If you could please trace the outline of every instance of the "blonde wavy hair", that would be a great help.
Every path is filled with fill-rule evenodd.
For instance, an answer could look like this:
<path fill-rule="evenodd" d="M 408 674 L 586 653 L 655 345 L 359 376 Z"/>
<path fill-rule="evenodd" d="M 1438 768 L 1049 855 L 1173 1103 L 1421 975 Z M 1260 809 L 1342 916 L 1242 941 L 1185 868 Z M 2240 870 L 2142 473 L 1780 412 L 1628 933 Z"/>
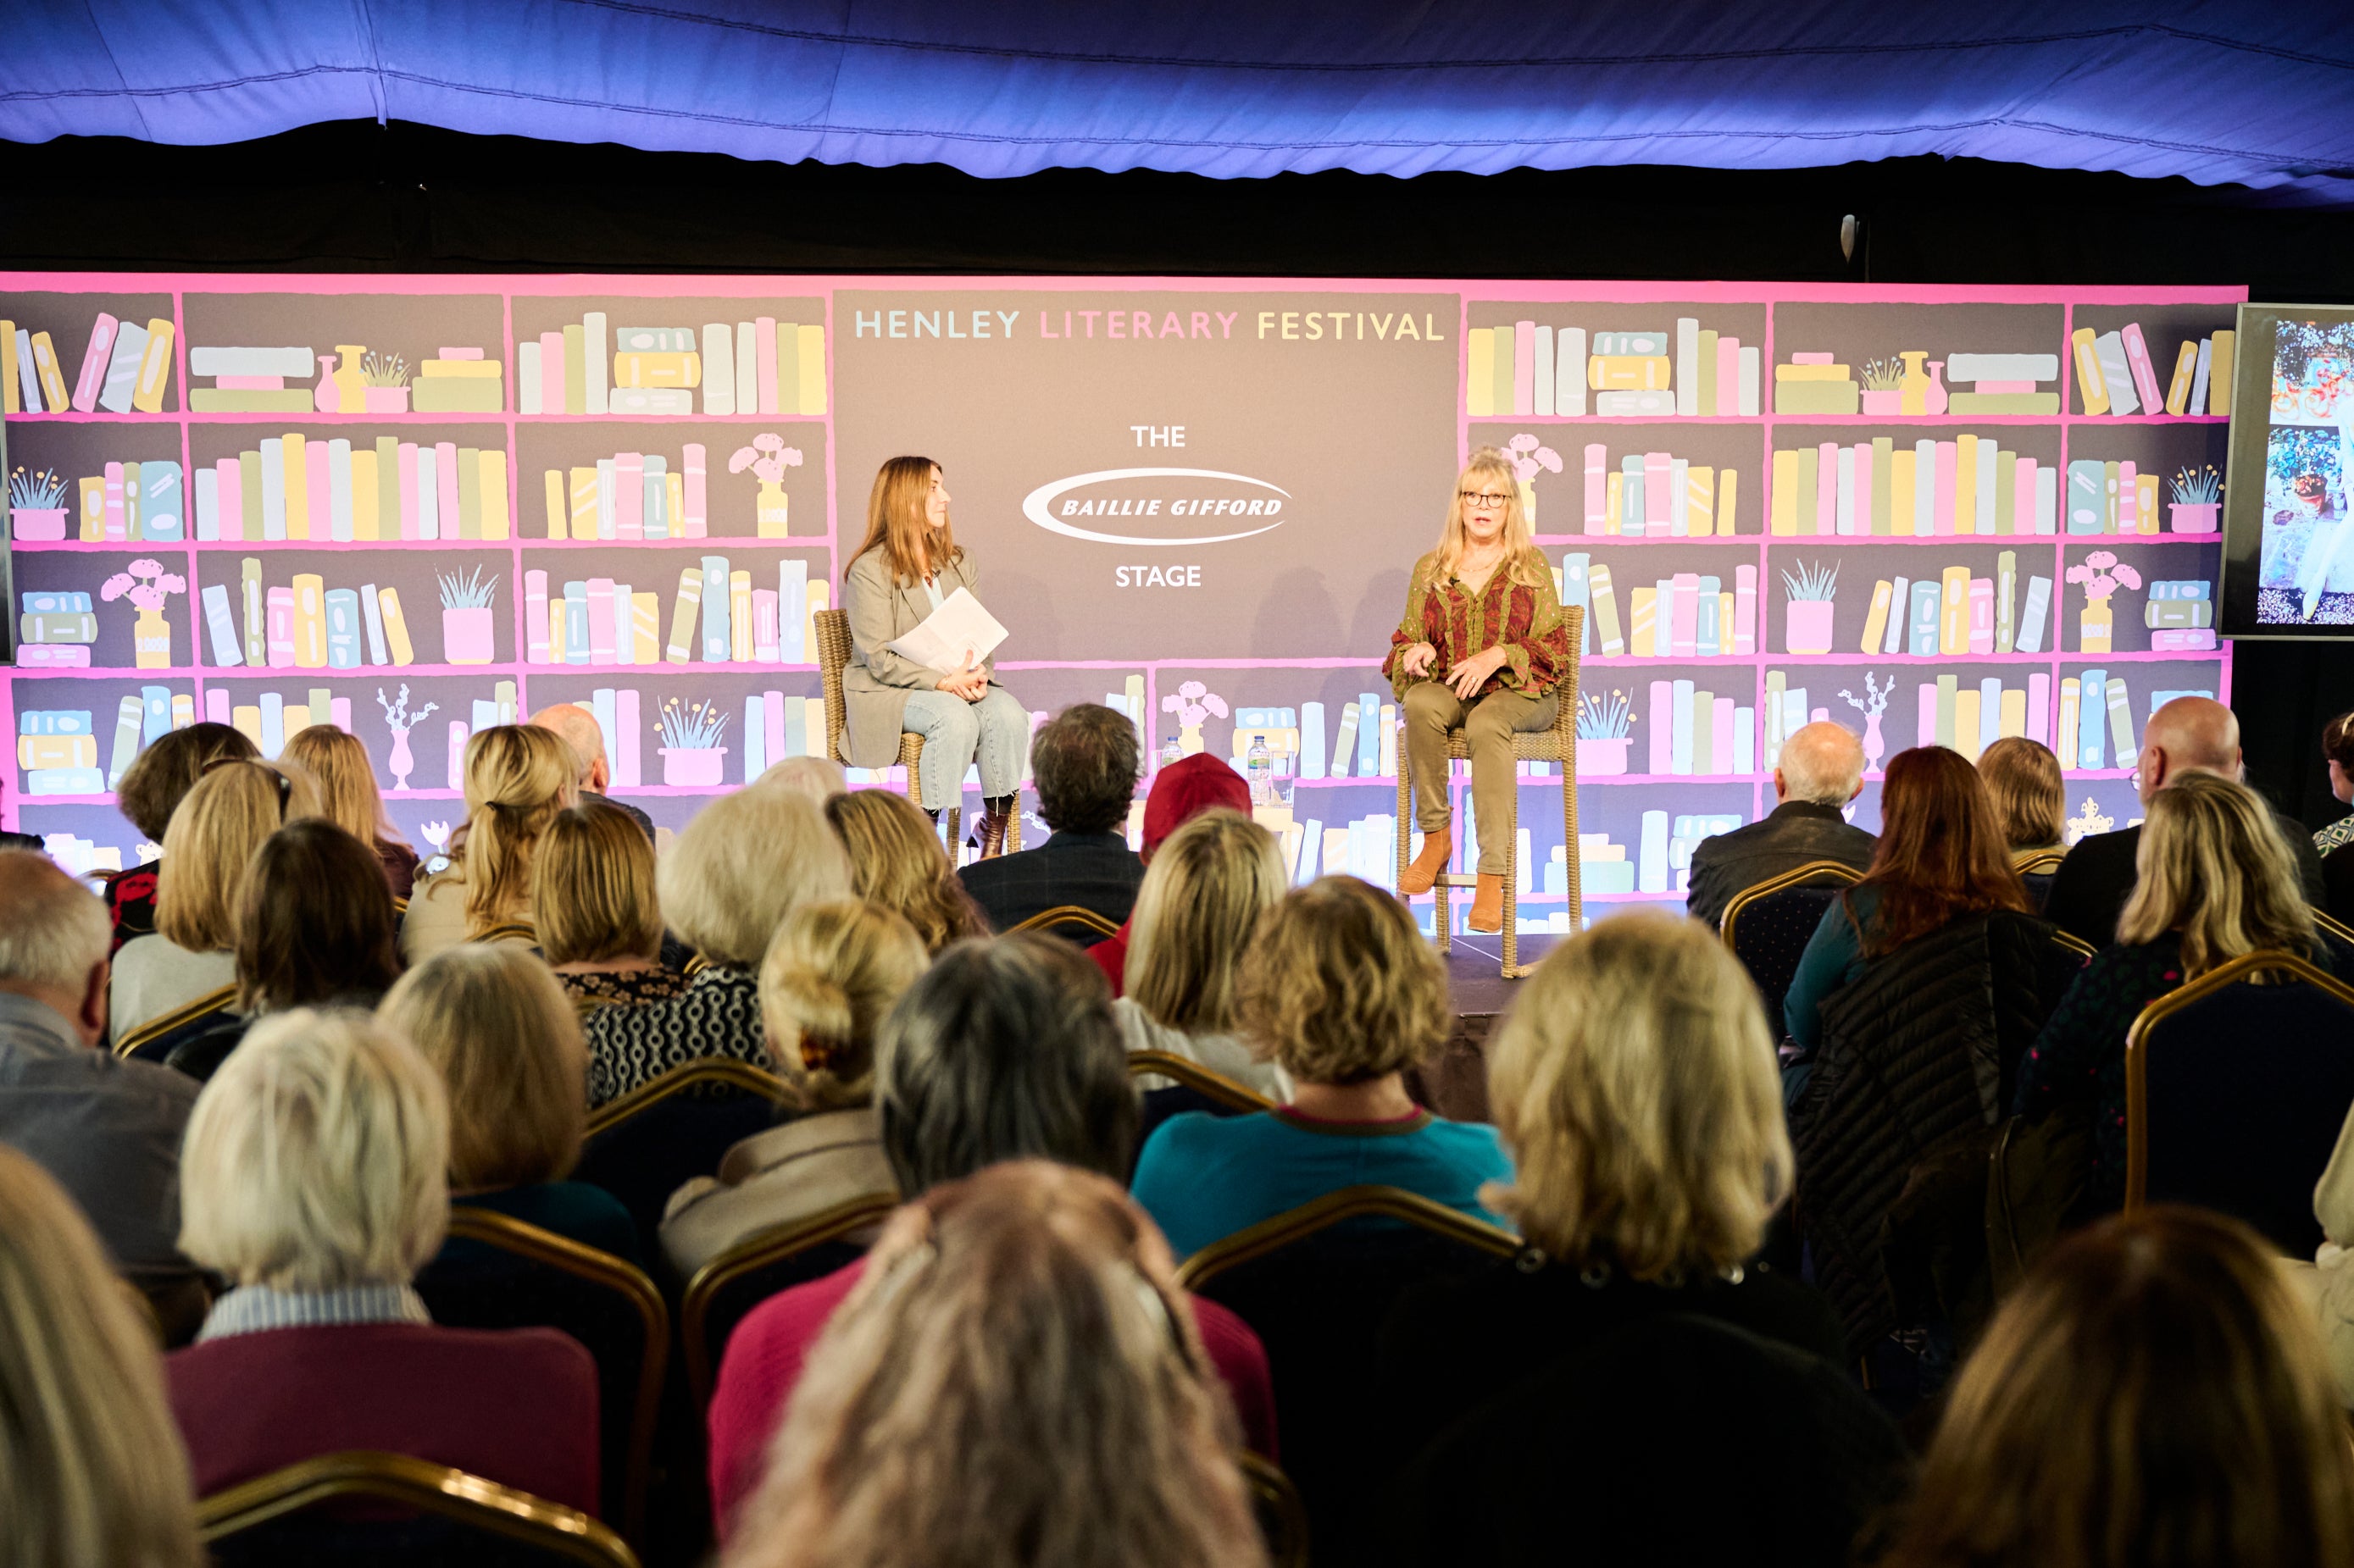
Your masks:
<path fill-rule="evenodd" d="M 587 1050 L 578 1014 L 545 961 L 520 945 L 468 943 L 444 948 L 402 975 L 380 1002 L 376 1017 L 412 1044 L 442 1077 L 450 1107 L 449 1171 L 451 1189 L 459 1194 L 563 1180 L 578 1162 L 586 1116 Z"/>
<path fill-rule="evenodd" d="M 2137 884 L 2119 917 L 2115 940 L 2126 945 L 2147 944 L 2169 930 L 2179 931 L 2183 979 L 2190 980 L 2250 951 L 2271 948 L 2309 957 L 2317 948 L 2316 927 L 2293 859 L 2262 800 L 2243 785 L 2204 771 L 2179 774 L 2152 797 L 2137 845 Z"/>
<path fill-rule="evenodd" d="M 1114 1181 L 1044 1160 L 1019 1160 L 933 1189 L 898 1212 L 869 1256 L 862 1281 L 824 1329 L 773 1443 L 766 1479 L 746 1507 L 726 1568 L 891 1568 L 981 1563 L 1077 1568 L 1257 1568 L 1266 1559 L 1233 1450 L 1236 1423 L 1209 1365 L 1160 1233 Z"/>
<path fill-rule="evenodd" d="M 1303 1082 L 1345 1086 L 1372 1081 L 1421 1063 L 1443 1043 L 1452 1022 L 1446 969 L 1401 902 L 1358 878 L 1332 874 L 1289 892 L 1259 919 L 1237 980 L 1240 1017 L 1253 1050 Z"/>
<path fill-rule="evenodd" d="M 1998 740 L 1981 752 L 1976 765 L 2010 851 L 2038 850 L 2061 843 L 2064 826 L 2065 786 L 2057 756 L 2041 743 L 2023 736 L 2007 736 Z"/>
<path fill-rule="evenodd" d="M 236 941 L 236 918 L 252 861 L 262 843 L 284 823 L 321 814 L 318 792 L 307 770 L 292 764 L 255 759 L 221 759 L 209 766 L 175 808 L 165 833 L 157 883 L 155 929 L 181 948 L 197 952 L 229 949 Z"/>
<path fill-rule="evenodd" d="M 1514 1181 L 1485 1189 L 1482 1201 L 1512 1218 L 1531 1242 L 1575 1265 L 1607 1264 L 1641 1281 L 1731 1270 L 1757 1252 L 1769 1217 L 1792 1190 L 1794 1166 L 1775 1053 L 1755 988 L 1743 966 L 1702 923 L 1630 910 L 1555 947 L 1522 987 L 1492 1051 L 1488 1079 L 1498 1130 L 1513 1159 Z"/>
<path fill-rule="evenodd" d="M 1231 1033 L 1238 1014 L 1236 977 L 1242 957 L 1262 916 L 1283 897 L 1289 881 L 1274 835 L 1239 811 L 1216 808 L 1181 824 L 1155 851 L 1134 905 L 1122 991 L 1157 1022 L 1190 1034 Z"/>
<path fill-rule="evenodd" d="M 750 788 L 718 798 L 695 815 L 657 866 L 659 898 L 673 930 L 711 963 L 748 972 L 756 969 L 784 917 L 803 903 L 850 896 L 852 882 L 848 861 L 817 801 L 791 789 Z"/>
<path fill-rule="evenodd" d="M 785 917 L 760 964 L 758 996 L 769 1055 L 806 1111 L 868 1105 L 872 1098 L 875 1038 L 882 1019 L 928 966 L 930 957 L 915 929 L 900 914 L 853 898 L 804 905 Z"/>
<path fill-rule="evenodd" d="M 859 897 L 900 914 L 914 927 L 929 953 L 964 937 L 988 934 L 986 923 L 970 899 L 925 813 L 903 797 L 888 790 L 870 789 L 835 794 L 822 801 L 826 818 L 848 855 L 854 893 Z"/>
<path fill-rule="evenodd" d="M 358 737 L 330 724 L 313 724 L 287 738 L 281 758 L 308 770 L 318 787 L 322 814 L 371 849 L 405 844 L 385 813 L 378 784 L 366 746 Z"/>
<path fill-rule="evenodd" d="M 458 865 L 466 885 L 468 935 L 475 936 L 517 918 L 529 906 L 532 855 L 538 839 L 557 811 L 576 802 L 578 759 L 567 743 L 553 730 L 523 724 L 483 728 L 468 740 L 464 754 L 464 795 L 469 813 Z"/>
<path fill-rule="evenodd" d="M 1521 494 L 1521 482 L 1511 461 L 1499 449 L 1485 446 L 1473 452 L 1460 472 L 1450 495 L 1435 562 L 1440 581 L 1453 576 L 1469 544 L 1464 524 L 1464 492 L 1490 484 L 1506 496 L 1502 528 L 1503 565 L 1514 581 L 1532 587 L 1551 584 L 1550 567 L 1533 543 L 1532 532 Z"/>
<path fill-rule="evenodd" d="M 590 793 L 554 814 L 540 838 L 532 859 L 531 906 L 541 948 L 550 965 L 636 958 L 651 960 L 660 957 L 663 921 L 656 891 L 655 856 L 642 827 L 621 809 Z"/>
<path fill-rule="evenodd" d="M 143 1323 L 130 1289 L 112 1273 L 99 1240 L 70 1198 L 37 1163 L 0 1145 L 0 1505 L 9 1563 L 50 1568 L 195 1568 L 206 1560 L 196 1540 L 190 1467 L 167 1402 L 154 1329 Z"/>

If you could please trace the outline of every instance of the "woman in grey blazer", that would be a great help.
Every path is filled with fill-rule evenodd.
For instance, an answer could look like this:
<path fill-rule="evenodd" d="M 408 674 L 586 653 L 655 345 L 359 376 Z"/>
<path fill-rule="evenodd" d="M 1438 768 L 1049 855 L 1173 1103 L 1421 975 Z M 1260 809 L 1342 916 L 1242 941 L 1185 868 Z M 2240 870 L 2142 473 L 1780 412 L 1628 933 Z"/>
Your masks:
<path fill-rule="evenodd" d="M 953 539 L 942 471 L 928 458 L 902 455 L 882 464 L 870 495 L 866 535 L 844 572 L 844 600 L 854 647 L 843 678 L 846 715 L 845 759 L 854 766 L 880 769 L 896 763 L 902 733 L 917 734 L 924 743 L 917 783 L 921 800 L 932 815 L 960 798 L 967 770 L 978 761 L 986 809 L 980 837 L 983 855 L 1001 853 L 1012 820 L 1027 747 L 1029 715 L 1018 699 L 994 681 L 991 662 L 974 659 L 964 670 L 944 673 L 896 653 L 889 645 L 914 630 L 957 588 L 973 588 L 978 575 L 970 557 Z"/>

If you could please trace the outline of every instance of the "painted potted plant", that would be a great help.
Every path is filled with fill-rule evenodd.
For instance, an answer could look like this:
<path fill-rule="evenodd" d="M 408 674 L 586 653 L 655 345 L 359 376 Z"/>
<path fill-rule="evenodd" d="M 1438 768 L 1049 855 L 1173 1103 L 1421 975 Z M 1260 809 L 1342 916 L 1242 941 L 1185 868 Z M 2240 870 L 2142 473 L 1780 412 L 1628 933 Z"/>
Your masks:
<path fill-rule="evenodd" d="M 1867 698 L 1861 701 L 1853 697 L 1851 692 L 1842 688 L 1840 696 L 1864 715 L 1866 726 L 1861 742 L 1867 762 L 1866 773 L 1878 771 L 1880 760 L 1885 750 L 1885 742 L 1881 728 L 1881 720 L 1894 689 L 1895 683 L 1893 674 L 1887 688 L 1879 688 L 1874 673 L 1867 670 Z"/>
<path fill-rule="evenodd" d="M 408 738 L 414 727 L 434 710 L 437 705 L 429 702 L 412 714 L 408 709 L 409 687 L 405 683 L 400 685 L 398 701 L 387 701 L 381 687 L 376 694 L 376 700 L 384 710 L 392 742 L 387 768 L 393 778 L 392 790 L 404 793 L 408 788 L 408 776 L 413 771 L 414 760 Z"/>
<path fill-rule="evenodd" d="M 405 413 L 409 411 L 409 374 L 404 356 L 370 352 L 361 361 L 361 375 L 366 413 Z"/>
<path fill-rule="evenodd" d="M 2195 471 L 2185 467 L 2168 482 L 2173 500 L 2169 506 L 2169 528 L 2175 534 L 2211 534 L 2217 532 L 2222 477 L 2211 463 Z"/>
<path fill-rule="evenodd" d="M 1180 749 L 1182 756 L 1196 755 L 1204 749 L 1202 730 L 1203 722 L 1209 716 L 1227 717 L 1230 709 L 1224 698 L 1209 691 L 1204 683 L 1187 680 L 1182 683 L 1177 693 L 1163 698 L 1161 705 L 1162 711 L 1176 715 L 1180 725 Z"/>
<path fill-rule="evenodd" d="M 455 573 L 437 573 L 442 609 L 445 662 L 451 664 L 487 664 L 494 655 L 494 615 L 492 607 L 497 579 L 484 567 L 477 567 L 461 576 Z"/>
<path fill-rule="evenodd" d="M 21 541 L 62 541 L 65 537 L 67 484 L 52 469 L 30 475 L 21 465 L 10 474 L 9 499 L 14 537 Z"/>
<path fill-rule="evenodd" d="M 172 640 L 170 628 L 162 612 L 167 595 L 186 591 L 186 581 L 180 575 L 167 572 L 159 561 L 144 557 L 132 560 L 127 570 L 111 575 L 101 587 L 101 598 L 107 602 L 127 597 L 138 611 L 133 629 L 135 667 L 143 669 L 164 669 L 172 665 Z"/>
<path fill-rule="evenodd" d="M 1783 572 L 1787 592 L 1785 643 L 1787 652 L 1795 654 L 1829 653 L 1833 643 L 1834 600 L 1838 567 L 1800 564 L 1796 573 Z"/>
<path fill-rule="evenodd" d="M 2113 551 L 2096 549 L 2066 569 L 2066 580 L 2085 585 L 2088 599 L 2080 618 L 2080 652 L 2103 654 L 2112 651 L 2114 619 L 2108 601 L 2119 585 L 2138 588 L 2143 579 L 2132 566 L 2120 563 Z"/>
<path fill-rule="evenodd" d="M 723 782 L 725 748 L 721 744 L 728 716 L 710 699 L 701 700 L 687 708 L 674 696 L 665 700 L 657 729 L 663 744 L 658 748 L 663 758 L 663 780 L 666 786 L 691 788 L 716 788 Z"/>
<path fill-rule="evenodd" d="M 1581 694 L 1577 721 L 1576 775 L 1581 778 L 1625 775 L 1628 770 L 1633 717 L 1629 694 L 1614 689 L 1601 701 L 1592 694 Z"/>
<path fill-rule="evenodd" d="M 737 450 L 728 461 L 731 474 L 750 468 L 758 482 L 756 513 L 757 536 L 765 538 L 786 537 L 789 533 L 789 499 L 782 486 L 786 469 L 802 464 L 803 453 L 798 449 L 786 446 L 781 436 L 768 431 L 755 435 L 750 445 Z"/>
<path fill-rule="evenodd" d="M 1514 467 L 1525 517 L 1532 532 L 1535 531 L 1536 518 L 1535 477 L 1541 471 L 1563 472 L 1563 461 L 1553 450 L 1542 444 L 1539 438 L 1533 434 L 1522 433 L 1512 436 L 1504 453 Z"/>
<path fill-rule="evenodd" d="M 1907 369 L 1897 358 L 1875 358 L 1866 362 L 1861 370 L 1861 412 L 1868 416 L 1883 417 L 1902 414 L 1904 394 L 1902 385 Z"/>

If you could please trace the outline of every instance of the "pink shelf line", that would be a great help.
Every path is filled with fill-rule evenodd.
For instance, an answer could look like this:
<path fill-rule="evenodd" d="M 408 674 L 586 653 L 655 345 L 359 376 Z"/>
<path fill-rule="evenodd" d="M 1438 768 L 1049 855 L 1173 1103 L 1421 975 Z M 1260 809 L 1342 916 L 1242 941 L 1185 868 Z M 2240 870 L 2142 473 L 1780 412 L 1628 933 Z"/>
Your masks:
<path fill-rule="evenodd" d="M 2105 662 L 2212 662 L 2221 650 L 2174 652 L 2145 651 L 2093 653 L 2057 650 L 2038 652 L 1931 654 L 1843 652 L 1801 655 L 1768 652 L 1757 656 L 1772 665 L 1846 665 L 1899 663 L 1918 664 L 2047 666 L 2062 662 L 2098 667 Z M 1626 655 L 1617 661 L 1588 659 L 1585 663 L 1673 664 L 1688 662 L 1681 659 L 1637 659 Z"/>
<path fill-rule="evenodd" d="M 20 809 L 27 807 L 85 805 L 115 805 L 115 795 L 110 791 L 98 794 L 74 795 L 49 795 L 20 794 L 15 802 Z"/>
<path fill-rule="evenodd" d="M 21 421 L 55 423 L 131 424 L 178 425 L 184 418 L 181 414 L 168 412 L 150 413 L 135 412 L 120 414 L 105 411 L 82 412 L 68 410 L 57 412 L 23 412 L 5 415 L 5 419 L 11 423 Z"/>
<path fill-rule="evenodd" d="M 526 549 L 652 548 L 707 548 L 714 546 L 767 547 L 823 551 L 829 549 L 829 542 L 823 535 L 798 535 L 780 538 L 735 535 L 711 535 L 700 537 L 669 537 L 630 540 L 611 539 L 559 539 L 525 535 L 518 540 Z"/>
<path fill-rule="evenodd" d="M 192 424 L 269 424 L 340 426 L 379 424 L 395 426 L 445 424 L 503 425 L 507 418 L 504 412 L 480 410 L 451 411 L 351 413 L 286 409 L 282 410 L 196 410 L 185 416 Z"/>
<path fill-rule="evenodd" d="M 709 414 L 699 412 L 687 415 L 661 415 L 642 413 L 571 414 L 512 414 L 514 423 L 525 426 L 542 424 L 640 424 L 657 427 L 690 426 L 701 422 L 719 424 L 767 423 L 800 423 L 830 427 L 832 421 L 832 414 L 819 415 L 794 413 L 761 414 L 757 413 Z"/>
<path fill-rule="evenodd" d="M 1687 893 L 1673 891 L 1653 892 L 1636 891 L 1622 893 L 1581 893 L 1581 902 L 1605 903 L 1622 902 L 1687 902 Z M 1561 894 L 1523 894 L 1518 895 L 1521 902 L 1559 900 L 1565 901 L 1565 895 Z"/>
<path fill-rule="evenodd" d="M 732 674 L 758 676 L 779 673 L 819 673 L 821 666 L 811 663 L 707 663 L 700 662 L 675 665 L 665 661 L 657 664 L 576 664 L 569 662 L 541 664 L 525 662 L 517 667 L 517 673 L 539 677 L 560 678 L 569 674 L 604 678 L 617 673 L 673 675 L 682 676 Z"/>

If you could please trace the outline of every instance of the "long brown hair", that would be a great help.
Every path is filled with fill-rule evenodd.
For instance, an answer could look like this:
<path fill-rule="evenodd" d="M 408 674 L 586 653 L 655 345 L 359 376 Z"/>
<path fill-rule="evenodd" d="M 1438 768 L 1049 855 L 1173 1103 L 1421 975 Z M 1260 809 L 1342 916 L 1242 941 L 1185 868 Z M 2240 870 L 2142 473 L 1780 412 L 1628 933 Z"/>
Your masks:
<path fill-rule="evenodd" d="M 320 792 L 322 813 L 373 850 L 407 845 L 387 818 L 369 755 L 358 737 L 330 724 L 313 724 L 287 738 L 281 756 L 311 770 Z"/>
<path fill-rule="evenodd" d="M 2203 1211 L 2161 1206 L 2103 1223 L 2062 1243 L 2005 1304 L 1960 1374 L 1923 1467 L 1918 1489 L 1881 1568 L 1965 1568 L 2032 1563 L 2039 1568 L 2271 1568 L 2354 1561 L 2354 1458 L 2312 1313 L 2295 1302 L 2264 1244 L 2237 1222 Z"/>
<path fill-rule="evenodd" d="M 1866 957 L 1880 957 L 1963 916 L 1999 908 L 2031 914 L 2033 907 L 2009 862 L 2007 842 L 1983 784 L 1973 766 L 1956 750 L 1933 745 L 1899 752 L 1887 765 L 1881 797 L 1882 829 L 1872 867 L 1848 898 L 1868 887 L 1877 891 L 1880 905 L 1862 943 Z"/>
<path fill-rule="evenodd" d="M 392 900 L 375 851 L 333 821 L 319 817 L 294 821 L 272 833 L 255 853 L 239 897 L 235 957 L 239 1011 L 249 1013 L 327 1004 L 341 996 L 381 994 L 398 980 L 401 969 Z"/>
<path fill-rule="evenodd" d="M 895 583 L 912 586 L 935 575 L 941 567 L 960 559 L 963 551 L 955 544 L 951 521 L 945 519 L 936 536 L 926 520 L 926 507 L 934 472 L 941 466 L 925 456 L 904 455 L 886 460 L 879 469 L 870 493 L 865 537 L 850 558 L 851 565 L 871 550 L 884 549 Z"/>
<path fill-rule="evenodd" d="M 986 921 L 969 895 L 923 812 L 903 797 L 886 790 L 868 789 L 834 795 L 824 800 L 826 819 L 848 856 L 854 895 L 904 916 L 915 928 L 928 954 L 936 954 L 954 940 L 990 934 Z"/>

